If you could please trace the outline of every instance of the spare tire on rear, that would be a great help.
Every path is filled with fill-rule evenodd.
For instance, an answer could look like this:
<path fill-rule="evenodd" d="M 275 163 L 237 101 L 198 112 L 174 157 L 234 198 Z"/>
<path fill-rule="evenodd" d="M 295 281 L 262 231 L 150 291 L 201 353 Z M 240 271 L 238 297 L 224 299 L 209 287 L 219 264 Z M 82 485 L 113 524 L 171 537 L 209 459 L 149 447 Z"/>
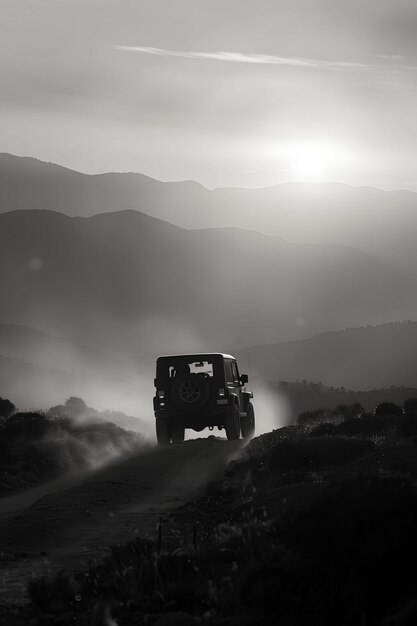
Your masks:
<path fill-rule="evenodd" d="M 175 380 L 172 386 L 171 398 L 173 402 L 178 409 L 188 411 L 199 410 L 204 406 L 209 398 L 210 392 L 209 381 L 201 374 L 184 373 Z"/>

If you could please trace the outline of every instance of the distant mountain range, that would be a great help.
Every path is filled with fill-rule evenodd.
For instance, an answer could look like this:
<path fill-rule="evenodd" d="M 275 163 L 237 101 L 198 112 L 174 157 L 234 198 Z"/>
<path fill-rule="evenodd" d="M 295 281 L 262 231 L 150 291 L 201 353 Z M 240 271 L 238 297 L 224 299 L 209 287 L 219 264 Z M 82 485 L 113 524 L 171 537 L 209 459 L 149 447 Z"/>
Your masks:
<path fill-rule="evenodd" d="M 289 241 L 304 243 L 336 243 L 351 246 L 380 257 L 415 272 L 417 267 L 417 248 L 414 243 L 417 230 L 417 194 L 406 191 L 384 191 L 365 187 L 357 188 L 335 183 L 327 184 L 290 183 L 262 189 L 218 189 L 211 191 L 194 182 L 164 183 L 136 173 L 87 175 L 53 164 L 6 154 L 0 154 L 0 213 L 18 209 L 47 209 L 65 213 L 70 216 L 85 216 L 128 209 L 134 209 L 184 228 L 200 229 L 209 228 L 238 227 L 279 236 Z"/>
<path fill-rule="evenodd" d="M 136 354 L 205 349 L 219 350 L 293 339 L 347 326 L 377 323 L 417 316 L 417 288 L 407 275 L 366 254 L 344 246 L 290 244 L 279 238 L 236 229 L 185 230 L 135 211 L 124 211 L 85 218 L 72 218 L 51 211 L 21 210 L 0 215 L 0 285 L 0 322 L 32 327 L 105 352 Z"/>
<path fill-rule="evenodd" d="M 396 386 L 417 387 L 417 322 L 408 321 L 403 323 L 385 324 L 373 327 L 352 328 L 337 332 L 324 333 L 304 340 L 252 347 L 240 354 L 242 363 L 247 370 L 249 368 L 262 378 L 271 381 L 303 381 L 320 382 L 327 386 L 344 387 L 355 390 L 365 390 Z"/>
<path fill-rule="evenodd" d="M 413 323 L 335 332 L 343 329 L 417 318 L 417 215 L 416 194 L 332 185 L 287 185 L 257 190 L 226 189 L 210 191 L 195 183 L 163 183 L 138 174 L 108 174 L 89 176 L 33 159 L 0 154 L 0 396 L 14 390 L 16 397 L 35 404 L 50 390 L 48 404 L 63 402 L 63 395 L 84 395 L 87 402 L 100 408 L 119 408 L 137 414 L 129 403 L 118 403 L 125 398 L 137 405 L 143 395 L 145 420 L 150 409 L 154 360 L 161 353 L 204 351 L 239 352 L 243 364 L 248 352 L 253 372 L 268 380 L 308 380 L 357 389 L 396 385 L 416 385 L 416 327 Z M 97 399 L 111 389 L 118 402 Z"/>
<path fill-rule="evenodd" d="M 275 405 L 286 408 L 280 413 L 287 416 L 288 422 L 294 422 L 296 418 L 301 412 L 318 410 L 333 411 L 340 405 L 350 406 L 355 403 L 359 403 L 366 411 L 372 413 L 380 403 L 389 402 L 402 406 L 406 400 L 417 397 L 417 387 L 393 386 L 391 385 L 387 388 L 379 388 L 363 391 L 355 391 L 331 387 L 307 382 L 291 383 L 286 382 L 269 385 L 268 390 L 275 398 Z"/>
<path fill-rule="evenodd" d="M 0 323 L 0 354 L 15 360 L 19 360 L 50 368 L 56 368 L 62 371 L 85 373 L 91 374 L 101 369 L 106 359 L 106 355 L 90 347 L 79 345 L 67 339 L 60 337 L 51 336 L 28 327 Z"/>

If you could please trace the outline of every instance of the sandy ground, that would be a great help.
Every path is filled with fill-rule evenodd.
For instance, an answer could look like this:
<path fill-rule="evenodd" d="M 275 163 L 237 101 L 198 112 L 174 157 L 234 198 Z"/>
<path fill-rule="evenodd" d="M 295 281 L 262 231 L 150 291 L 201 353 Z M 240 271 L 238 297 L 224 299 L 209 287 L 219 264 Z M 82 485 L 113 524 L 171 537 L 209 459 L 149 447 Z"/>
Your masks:
<path fill-rule="evenodd" d="M 159 517 L 196 497 L 213 474 L 223 468 L 239 451 L 244 442 L 213 438 L 188 441 L 162 448 L 155 447 L 133 457 L 124 458 L 92 473 L 73 475 L 10 497 L 0 498 L 0 530 L 2 558 L 0 562 L 0 602 L 11 602 L 24 600 L 26 583 L 29 577 L 48 573 L 64 568 L 70 571 L 81 568 L 101 557 L 109 544 L 127 541 L 137 535 L 154 538 Z"/>

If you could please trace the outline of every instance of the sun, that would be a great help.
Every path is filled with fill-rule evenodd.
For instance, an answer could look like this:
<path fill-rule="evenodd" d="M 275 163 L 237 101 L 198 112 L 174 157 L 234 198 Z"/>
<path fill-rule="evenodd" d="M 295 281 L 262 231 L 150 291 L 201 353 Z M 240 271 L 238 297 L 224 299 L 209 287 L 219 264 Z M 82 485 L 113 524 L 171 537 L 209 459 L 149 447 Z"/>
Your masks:
<path fill-rule="evenodd" d="M 295 179 L 303 181 L 321 181 L 326 179 L 331 175 L 332 151 L 324 142 L 313 140 L 301 140 L 293 143 L 290 153 L 290 167 Z"/>
<path fill-rule="evenodd" d="M 301 136 L 282 139 L 262 147 L 262 155 L 267 157 L 267 162 L 272 171 L 279 172 L 279 176 L 283 178 L 288 182 L 326 182 L 337 181 L 349 178 L 355 168 L 361 156 L 348 140 L 343 137 L 333 137 L 324 136 Z"/>
<path fill-rule="evenodd" d="M 294 170 L 298 178 L 304 180 L 308 179 L 311 180 L 322 180 L 327 172 L 326 161 L 321 155 L 314 153 L 304 153 L 297 158 L 294 166 Z"/>

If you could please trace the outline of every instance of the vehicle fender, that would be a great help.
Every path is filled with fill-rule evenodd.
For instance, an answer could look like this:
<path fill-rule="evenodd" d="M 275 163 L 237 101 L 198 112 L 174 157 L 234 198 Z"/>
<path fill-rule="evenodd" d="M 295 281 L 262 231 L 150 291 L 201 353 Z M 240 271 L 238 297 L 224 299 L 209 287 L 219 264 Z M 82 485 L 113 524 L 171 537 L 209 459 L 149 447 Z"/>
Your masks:
<path fill-rule="evenodd" d="M 229 407 L 233 406 L 233 402 L 237 402 L 239 406 L 239 399 L 237 394 L 235 393 L 230 393 L 228 397 L 228 405 Z"/>
<path fill-rule="evenodd" d="M 244 391 L 242 393 L 242 397 L 243 403 L 242 410 L 245 414 L 247 411 L 248 403 L 253 396 L 252 392 Z"/>

